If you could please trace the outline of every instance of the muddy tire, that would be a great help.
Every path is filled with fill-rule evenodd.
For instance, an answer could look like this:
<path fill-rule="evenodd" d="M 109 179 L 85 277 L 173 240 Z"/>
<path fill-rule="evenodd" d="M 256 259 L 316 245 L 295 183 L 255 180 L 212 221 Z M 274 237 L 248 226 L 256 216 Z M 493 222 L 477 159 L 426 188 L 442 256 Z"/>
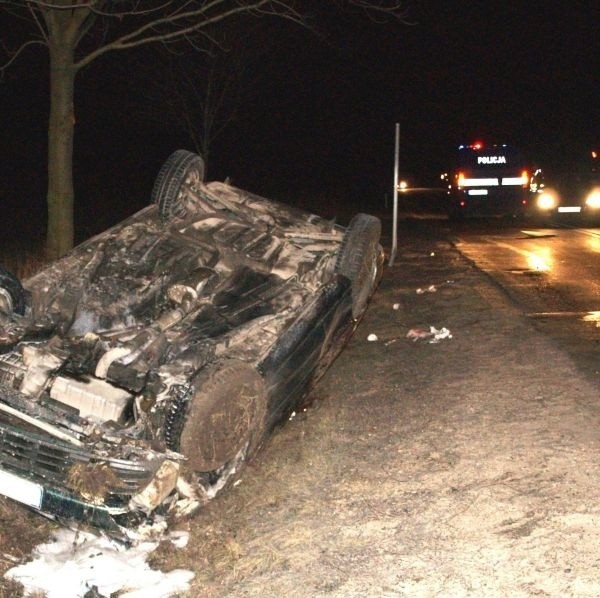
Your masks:
<path fill-rule="evenodd" d="M 0 266 L 0 311 L 8 314 L 15 313 L 21 315 L 25 314 L 26 298 L 26 294 L 18 278 L 4 268 Z"/>
<path fill-rule="evenodd" d="M 379 241 L 381 233 L 381 223 L 378 218 L 365 214 L 357 214 L 351 221 L 344 237 L 336 263 L 335 271 L 350 279 L 352 292 L 352 315 L 356 320 L 363 314 L 377 279 L 377 264 L 380 251 Z"/>
<path fill-rule="evenodd" d="M 188 403 L 185 415 L 180 426 L 178 448 L 188 459 L 187 466 L 196 473 L 215 472 L 241 456 L 244 461 L 250 459 L 259 447 L 263 437 L 267 404 L 265 384 L 259 373 L 249 364 L 234 360 L 229 360 L 211 367 L 207 372 L 203 372 L 193 381 L 193 390 Z"/>
<path fill-rule="evenodd" d="M 198 155 L 185 150 L 178 150 L 171 154 L 161 168 L 156 178 L 151 195 L 152 202 L 157 204 L 161 218 L 166 220 L 183 215 L 184 209 L 182 198 L 185 186 L 192 186 L 204 180 L 205 167 L 203 159 Z"/>

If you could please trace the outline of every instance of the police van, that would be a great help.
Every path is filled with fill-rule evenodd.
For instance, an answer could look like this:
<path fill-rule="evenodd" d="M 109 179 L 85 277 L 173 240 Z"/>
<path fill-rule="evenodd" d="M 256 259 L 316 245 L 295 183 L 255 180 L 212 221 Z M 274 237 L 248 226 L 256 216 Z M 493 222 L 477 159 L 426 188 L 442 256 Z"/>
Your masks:
<path fill-rule="evenodd" d="M 473 216 L 519 216 L 525 214 L 529 197 L 530 175 L 528 165 L 518 150 L 506 144 L 496 145 L 488 145 L 479 142 L 469 145 L 459 145 L 456 157 L 452 170 L 443 174 L 441 178 L 446 184 L 450 203 L 449 211 L 450 217 Z"/>

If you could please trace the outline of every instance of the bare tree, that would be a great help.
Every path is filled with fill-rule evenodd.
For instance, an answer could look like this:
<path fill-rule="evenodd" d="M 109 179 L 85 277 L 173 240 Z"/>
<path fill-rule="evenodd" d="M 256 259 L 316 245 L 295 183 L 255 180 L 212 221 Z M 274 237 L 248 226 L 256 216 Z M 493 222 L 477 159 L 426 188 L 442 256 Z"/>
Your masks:
<path fill-rule="evenodd" d="M 190 139 L 195 149 L 203 158 L 207 169 L 210 156 L 210 150 L 213 142 L 234 118 L 236 112 L 240 70 L 236 61 L 237 55 L 217 53 L 207 58 L 201 68 L 189 69 L 178 60 L 172 60 L 169 72 L 173 79 L 169 97 L 164 99 L 171 118 Z M 166 91 L 166 87 L 161 87 L 161 91 Z"/>
<path fill-rule="evenodd" d="M 43 45 L 49 53 L 50 85 L 50 109 L 48 131 L 48 224 L 46 241 L 48 257 L 54 258 L 63 254 L 73 246 L 74 235 L 73 212 L 74 193 L 73 184 L 73 146 L 75 119 L 74 101 L 75 81 L 77 73 L 94 61 L 112 51 L 124 50 L 155 43 L 172 44 L 186 42 L 198 48 L 204 48 L 213 43 L 213 31 L 223 23 L 244 15 L 266 15 L 289 19 L 303 25 L 308 24 L 302 11 L 312 2 L 305 0 L 0 0 L 0 10 L 21 21 L 27 29 L 24 41 L 14 50 L 7 49 L 8 59 L 1 68 L 6 69 L 25 51 L 32 46 Z M 375 14 L 383 14 L 403 18 L 405 13 L 401 0 L 334 0 L 341 4 L 346 3 Z"/>
<path fill-rule="evenodd" d="M 270 44 L 252 28 L 238 26 L 234 28 L 227 27 L 225 32 L 219 32 L 217 46 L 209 52 L 165 52 L 162 48 L 156 51 L 151 62 L 153 67 L 149 69 L 143 64 L 136 64 L 136 76 L 140 78 L 140 85 L 145 90 L 144 97 L 140 97 L 136 111 L 138 117 L 164 127 L 173 127 L 186 136 L 194 150 L 202 156 L 205 162 L 205 174 L 209 168 L 211 150 L 215 141 L 236 118 L 241 103 L 250 101 L 257 92 L 258 82 L 256 74 L 260 64 L 264 68 L 268 58 Z"/>

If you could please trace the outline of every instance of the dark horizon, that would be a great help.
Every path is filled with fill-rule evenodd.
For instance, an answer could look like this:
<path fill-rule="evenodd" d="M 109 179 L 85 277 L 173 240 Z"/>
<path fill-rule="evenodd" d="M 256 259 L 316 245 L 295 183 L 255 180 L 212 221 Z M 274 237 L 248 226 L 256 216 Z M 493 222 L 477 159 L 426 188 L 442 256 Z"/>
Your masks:
<path fill-rule="evenodd" d="M 415 0 L 411 5 L 410 24 L 375 23 L 359 15 L 347 16 L 345 21 L 329 25 L 324 38 L 283 23 L 268 22 L 266 32 L 274 48 L 257 79 L 257 89 L 240 107 L 236 119 L 214 146 L 209 165 L 211 180 L 231 176 L 235 185 L 291 202 L 331 197 L 330 211 L 345 200 L 361 209 L 373 209 L 392 188 L 394 124 L 401 123 L 401 169 L 429 183 L 442 171 L 456 145 L 477 140 L 516 145 L 538 164 L 558 154 L 581 151 L 599 142 L 598 98 L 599 76 L 596 61 L 600 48 L 596 30 L 600 9 L 587 2 L 548 1 L 543 3 L 464 0 L 450 4 L 441 0 Z M 86 225 L 83 235 L 142 206 L 162 161 L 177 147 L 190 147 L 185 137 L 166 127 L 140 119 L 135 107 L 142 92 L 114 69 L 131 59 L 121 52 L 92 65 L 78 76 L 76 98 L 75 181 L 78 219 L 93 211 L 93 224 Z M 28 52 L 0 82 L 1 127 L 4 141 L 0 156 L 0 200 L 15 217 L 28 218 L 28 212 L 44 211 L 47 105 L 47 58 L 42 50 Z"/>

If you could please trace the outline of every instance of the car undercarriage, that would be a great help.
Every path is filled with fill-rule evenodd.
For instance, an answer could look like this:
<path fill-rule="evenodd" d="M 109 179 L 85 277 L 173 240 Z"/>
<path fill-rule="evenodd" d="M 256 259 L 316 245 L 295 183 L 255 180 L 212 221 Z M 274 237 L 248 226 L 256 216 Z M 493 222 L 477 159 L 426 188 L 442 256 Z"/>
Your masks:
<path fill-rule="evenodd" d="M 318 217 L 219 182 L 204 184 L 201 158 L 180 149 L 171 156 L 159 174 L 153 192 L 152 204 L 105 232 L 90 239 L 22 284 L 0 268 L 0 453 L 0 492 L 52 517 L 81 521 L 116 533 L 155 512 L 172 509 L 191 510 L 210 498 L 240 473 L 242 464 L 253 456 L 270 429 L 298 404 L 345 344 L 366 306 L 381 273 L 380 223 L 376 218 L 358 214 L 347 229 Z"/>

